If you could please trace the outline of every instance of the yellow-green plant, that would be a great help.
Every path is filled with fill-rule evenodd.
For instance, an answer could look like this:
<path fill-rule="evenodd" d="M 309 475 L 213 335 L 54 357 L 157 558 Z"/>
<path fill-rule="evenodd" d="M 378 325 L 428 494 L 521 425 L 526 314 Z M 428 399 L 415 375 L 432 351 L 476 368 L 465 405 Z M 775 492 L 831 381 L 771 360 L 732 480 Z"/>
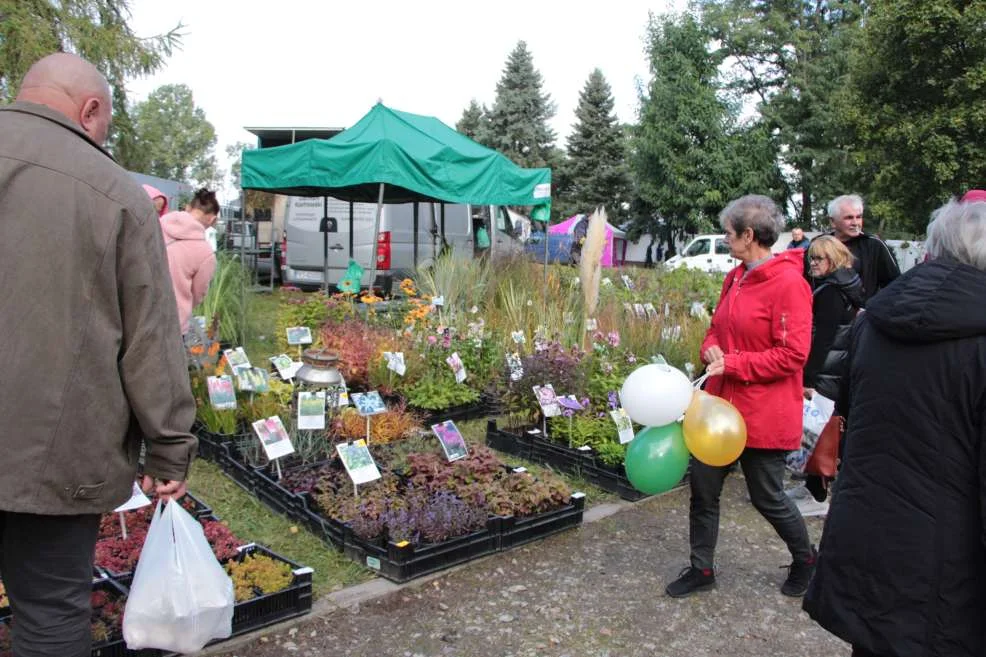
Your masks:
<path fill-rule="evenodd" d="M 439 309 L 441 316 L 465 311 L 484 302 L 490 277 L 490 261 L 486 258 L 460 258 L 453 251 L 439 257 L 428 267 L 419 270 L 417 280 L 421 292 L 434 298 L 439 296 L 444 299 L 444 304 Z"/>
<path fill-rule="evenodd" d="M 291 566 L 261 554 L 246 555 L 242 562 L 231 561 L 225 566 L 234 584 L 235 600 L 239 603 L 264 595 L 283 590 L 291 584 L 293 577 Z"/>

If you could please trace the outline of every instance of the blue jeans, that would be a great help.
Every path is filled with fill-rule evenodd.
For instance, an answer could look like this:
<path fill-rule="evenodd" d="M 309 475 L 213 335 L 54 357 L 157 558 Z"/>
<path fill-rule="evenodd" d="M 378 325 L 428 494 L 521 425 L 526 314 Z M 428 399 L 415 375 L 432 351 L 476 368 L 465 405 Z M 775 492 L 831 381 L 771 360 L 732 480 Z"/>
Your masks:
<path fill-rule="evenodd" d="M 793 501 L 783 491 L 786 451 L 746 448 L 738 460 L 743 470 L 752 503 L 786 543 L 795 561 L 808 562 L 813 556 L 805 522 Z M 714 555 L 718 537 L 720 496 L 723 484 L 732 466 L 717 467 L 704 464 L 693 458 L 691 463 L 690 484 L 691 491 L 690 522 L 691 566 L 700 569 L 714 569 Z"/>

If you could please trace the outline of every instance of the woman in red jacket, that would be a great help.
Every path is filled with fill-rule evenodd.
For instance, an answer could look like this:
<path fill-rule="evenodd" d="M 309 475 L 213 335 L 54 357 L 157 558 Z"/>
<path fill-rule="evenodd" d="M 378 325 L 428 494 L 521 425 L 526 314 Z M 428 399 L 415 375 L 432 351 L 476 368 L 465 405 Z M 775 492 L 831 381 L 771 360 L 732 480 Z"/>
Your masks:
<path fill-rule="evenodd" d="M 812 301 L 810 289 L 803 277 L 803 251 L 798 249 L 774 255 L 770 251 L 783 226 L 783 216 L 770 198 L 752 195 L 733 200 L 719 215 L 732 255 L 743 263 L 726 275 L 721 296 L 701 350 L 709 378 L 706 391 L 730 401 L 743 416 L 747 427 L 747 446 L 739 458 L 753 505 L 768 520 L 790 549 L 794 561 L 780 592 L 796 598 L 805 594 L 814 568 L 815 554 L 803 519 L 792 500 L 783 491 L 786 453 L 799 447 L 802 435 L 802 372 L 811 344 Z M 665 589 L 671 597 L 682 597 L 715 587 L 714 554 L 718 536 L 720 492 L 730 467 L 712 467 L 693 459 L 690 478 L 690 527 L 691 565 Z"/>

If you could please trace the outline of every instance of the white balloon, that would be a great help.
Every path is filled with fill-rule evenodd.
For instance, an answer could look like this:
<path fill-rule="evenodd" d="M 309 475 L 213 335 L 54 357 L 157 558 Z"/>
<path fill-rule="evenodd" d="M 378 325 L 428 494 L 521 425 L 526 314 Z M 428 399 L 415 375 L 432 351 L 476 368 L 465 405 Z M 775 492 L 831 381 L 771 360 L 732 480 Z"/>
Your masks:
<path fill-rule="evenodd" d="M 687 376 L 679 370 L 668 365 L 656 364 L 647 364 L 633 371 L 626 379 L 620 392 L 620 399 L 623 407 L 634 422 L 646 426 L 663 426 L 676 421 L 683 415 L 692 399 L 693 387 Z"/>

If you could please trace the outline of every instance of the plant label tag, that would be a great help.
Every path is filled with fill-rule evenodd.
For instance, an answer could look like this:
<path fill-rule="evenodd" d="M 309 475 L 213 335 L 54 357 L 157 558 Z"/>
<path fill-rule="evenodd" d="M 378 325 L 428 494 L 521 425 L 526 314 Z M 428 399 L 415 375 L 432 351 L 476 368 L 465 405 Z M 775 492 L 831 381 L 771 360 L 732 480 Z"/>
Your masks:
<path fill-rule="evenodd" d="M 551 384 L 546 384 L 542 386 L 533 386 L 533 390 L 537 398 L 543 414 L 546 417 L 555 417 L 561 415 L 561 405 L 559 404 L 557 396 Z"/>
<path fill-rule="evenodd" d="M 237 348 L 224 350 L 224 355 L 231 369 L 234 373 L 241 368 L 248 368 L 252 366 L 242 346 Z"/>
<path fill-rule="evenodd" d="M 444 306 L 444 297 L 442 296 L 437 296 L 432 298 L 432 305 L 437 307 Z"/>
<path fill-rule="evenodd" d="M 535 435 L 540 435 L 541 431 L 538 429 L 531 429 L 527 431 L 528 434 Z"/>
<path fill-rule="evenodd" d="M 453 352 L 453 354 L 446 359 L 446 361 L 454 373 L 456 382 L 461 384 L 467 379 L 467 372 L 461 359 L 457 352 Z"/>
<path fill-rule="evenodd" d="M 350 443 L 340 443 L 335 446 L 347 472 L 350 476 L 354 484 L 358 485 L 379 479 L 381 475 L 366 444 L 365 440 L 361 439 Z"/>
<path fill-rule="evenodd" d="M 632 441 L 634 437 L 632 422 L 629 416 L 624 409 L 621 407 L 610 411 L 610 415 L 616 425 L 618 431 L 620 444 L 626 444 Z"/>
<path fill-rule="evenodd" d="M 298 429 L 311 430 L 318 430 L 325 429 L 326 425 L 326 420 L 325 416 L 326 408 L 326 391 L 311 392 L 307 391 L 301 391 L 298 396 Z"/>
<path fill-rule="evenodd" d="M 627 290 L 633 291 L 634 285 L 632 281 L 628 275 L 622 273 L 621 278 Z"/>
<path fill-rule="evenodd" d="M 646 319 L 646 312 L 642 303 L 636 303 L 633 305 L 634 309 L 634 313 L 638 319 Z"/>
<path fill-rule="evenodd" d="M 366 563 L 367 567 L 379 571 L 381 568 L 381 563 L 380 559 L 372 556 L 366 556 Z"/>
<path fill-rule="evenodd" d="M 652 303 L 649 302 L 644 304 L 644 308 L 647 316 L 650 320 L 654 321 L 658 319 L 658 314 L 655 307 Z"/>
<path fill-rule="evenodd" d="M 371 391 L 364 393 L 354 393 L 350 396 L 359 414 L 364 417 L 386 413 L 387 411 L 386 406 L 378 391 Z"/>
<path fill-rule="evenodd" d="M 591 447 L 587 445 L 583 445 L 579 447 L 576 450 L 586 452 L 591 451 Z"/>
<path fill-rule="evenodd" d="M 275 367 L 281 379 L 286 381 L 294 378 L 298 370 L 302 367 L 303 363 L 295 361 L 292 361 L 291 357 L 286 354 L 280 354 L 269 359 Z"/>
<path fill-rule="evenodd" d="M 276 415 L 265 419 L 258 420 L 252 423 L 252 427 L 260 439 L 263 448 L 269 460 L 274 460 L 295 452 L 287 432 L 280 418 Z"/>
<path fill-rule="evenodd" d="M 528 471 L 526 467 L 520 466 L 512 469 L 513 474 L 514 473 L 524 473 Z"/>
<path fill-rule="evenodd" d="M 468 455 L 468 449 L 465 441 L 463 437 L 453 421 L 449 420 L 438 424 L 431 425 L 431 430 L 437 437 L 449 462 L 455 461 L 464 458 Z"/>
<path fill-rule="evenodd" d="M 231 410 L 236 409 L 236 399 L 231 376 L 227 375 L 219 376 L 208 376 L 207 383 L 210 401 L 213 408 L 220 410 Z"/>
<path fill-rule="evenodd" d="M 510 380 L 515 382 L 520 380 L 524 374 L 523 364 L 519 353 L 515 352 L 514 353 L 505 355 L 509 371 Z"/>
<path fill-rule="evenodd" d="M 150 505 L 151 501 L 142 491 L 137 481 L 133 482 L 132 497 L 126 502 L 115 509 L 114 512 L 121 512 L 130 511 Z"/>
<path fill-rule="evenodd" d="M 598 326 L 598 321 L 594 318 L 586 318 L 586 332 L 597 330 Z"/>
<path fill-rule="evenodd" d="M 298 345 L 311 344 L 313 341 L 310 327 L 298 326 L 296 327 L 290 327 L 286 328 L 287 340 L 288 345 Z"/>
<path fill-rule="evenodd" d="M 511 336 L 514 342 L 519 345 L 526 343 L 525 333 L 521 330 L 511 331 Z"/>
<path fill-rule="evenodd" d="M 405 357 L 403 352 L 383 352 L 383 355 L 387 363 L 387 368 L 400 376 L 404 376 L 406 369 Z"/>

